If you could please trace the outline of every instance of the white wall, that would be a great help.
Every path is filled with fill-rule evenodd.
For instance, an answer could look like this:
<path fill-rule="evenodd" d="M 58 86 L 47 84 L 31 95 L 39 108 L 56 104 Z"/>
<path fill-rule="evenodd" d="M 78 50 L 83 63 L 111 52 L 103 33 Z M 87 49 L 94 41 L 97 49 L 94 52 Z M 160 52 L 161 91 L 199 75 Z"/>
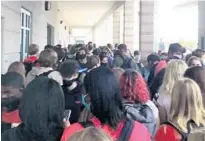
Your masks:
<path fill-rule="evenodd" d="M 35 43 L 39 45 L 41 50 L 42 50 L 47 43 L 47 25 L 48 23 L 54 27 L 54 43 L 56 44 L 63 40 L 65 35 L 61 36 L 60 35 L 60 34 L 65 31 L 58 30 L 60 29 L 62 25 L 60 25 L 60 20 L 63 20 L 58 13 L 57 8 L 58 10 L 58 6 L 56 2 L 52 2 L 52 9 L 49 11 L 45 11 L 44 8 L 44 1 L 2 1 L 1 4 L 2 11 L 1 15 L 3 18 L 3 26 L 2 30 L 3 40 L 1 51 L 3 51 L 3 55 L 1 59 L 3 59 L 1 67 L 2 67 L 2 73 L 6 72 L 7 69 L 10 64 L 15 61 L 19 61 L 20 59 L 20 47 L 21 15 L 21 7 L 31 12 L 32 22 L 31 43 Z"/>

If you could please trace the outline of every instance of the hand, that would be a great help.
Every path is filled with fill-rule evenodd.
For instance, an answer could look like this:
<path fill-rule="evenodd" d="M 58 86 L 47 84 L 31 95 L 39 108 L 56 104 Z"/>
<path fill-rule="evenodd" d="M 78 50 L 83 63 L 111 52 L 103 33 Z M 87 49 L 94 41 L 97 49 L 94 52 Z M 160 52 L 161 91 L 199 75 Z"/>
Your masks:
<path fill-rule="evenodd" d="M 65 120 L 66 119 L 63 119 L 64 127 L 66 128 L 70 126 L 70 122 Z"/>

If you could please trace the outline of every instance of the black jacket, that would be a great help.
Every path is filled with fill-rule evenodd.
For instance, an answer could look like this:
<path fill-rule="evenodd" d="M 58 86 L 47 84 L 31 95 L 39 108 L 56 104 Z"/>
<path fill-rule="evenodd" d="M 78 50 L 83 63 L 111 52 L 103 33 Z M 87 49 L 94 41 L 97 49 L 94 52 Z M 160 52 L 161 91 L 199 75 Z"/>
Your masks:
<path fill-rule="evenodd" d="M 127 103 L 127 102 L 123 104 L 125 111 L 126 117 L 139 122 L 145 125 L 147 128 L 149 132 L 153 137 L 156 130 L 156 122 L 154 116 L 154 115 L 151 108 L 147 105 L 146 104 L 142 104 L 138 103 L 139 104 L 135 104 Z"/>
<path fill-rule="evenodd" d="M 81 108 L 82 104 L 81 105 L 83 91 L 84 89 L 83 90 L 83 85 L 79 82 L 77 80 L 77 86 L 75 88 L 71 89 L 69 89 L 67 85 L 64 84 L 62 87 L 64 92 L 65 98 L 65 109 L 67 110 L 71 110 L 71 116 L 69 120 L 71 124 L 77 122 L 81 112 Z"/>

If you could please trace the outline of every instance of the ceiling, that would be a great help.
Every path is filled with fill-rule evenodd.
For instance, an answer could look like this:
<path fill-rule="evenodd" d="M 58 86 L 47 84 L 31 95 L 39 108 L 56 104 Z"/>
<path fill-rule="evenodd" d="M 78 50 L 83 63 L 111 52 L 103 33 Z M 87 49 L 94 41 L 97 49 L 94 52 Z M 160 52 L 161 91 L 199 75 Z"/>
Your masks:
<path fill-rule="evenodd" d="M 64 17 L 62 18 L 66 20 L 64 21 L 71 26 L 76 27 L 91 27 L 95 25 L 114 5 L 115 3 L 115 1 L 61 1 L 63 2 L 58 2 L 58 6 L 60 10 L 60 14 Z"/>

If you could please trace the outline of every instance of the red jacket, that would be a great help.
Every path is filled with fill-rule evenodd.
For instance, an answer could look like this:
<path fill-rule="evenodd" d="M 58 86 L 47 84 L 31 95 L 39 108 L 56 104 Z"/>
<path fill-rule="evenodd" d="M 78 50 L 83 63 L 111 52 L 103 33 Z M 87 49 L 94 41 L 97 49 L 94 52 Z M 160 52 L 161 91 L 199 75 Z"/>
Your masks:
<path fill-rule="evenodd" d="M 28 58 L 24 59 L 24 62 L 29 62 L 33 63 L 37 60 L 39 59 L 35 56 L 29 56 Z"/>
<path fill-rule="evenodd" d="M 169 125 L 162 125 L 157 131 L 155 137 L 155 141 L 181 141 L 182 137 L 178 131 L 173 127 Z"/>
<path fill-rule="evenodd" d="M 130 141 L 151 141 L 151 138 L 149 133 L 145 126 L 140 123 L 136 122 L 135 123 L 135 124 L 129 140 Z M 102 128 L 107 134 L 111 136 L 113 140 L 117 140 L 120 135 L 121 132 L 123 128 L 124 124 L 123 122 L 119 123 L 117 128 L 114 132 L 108 125 L 101 125 L 100 121 L 96 118 L 92 118 L 91 121 L 94 125 L 96 127 Z M 64 130 L 64 132 L 62 136 L 61 141 L 66 141 L 75 133 L 84 129 L 79 123 L 74 123 L 76 124 L 73 124 Z"/>

